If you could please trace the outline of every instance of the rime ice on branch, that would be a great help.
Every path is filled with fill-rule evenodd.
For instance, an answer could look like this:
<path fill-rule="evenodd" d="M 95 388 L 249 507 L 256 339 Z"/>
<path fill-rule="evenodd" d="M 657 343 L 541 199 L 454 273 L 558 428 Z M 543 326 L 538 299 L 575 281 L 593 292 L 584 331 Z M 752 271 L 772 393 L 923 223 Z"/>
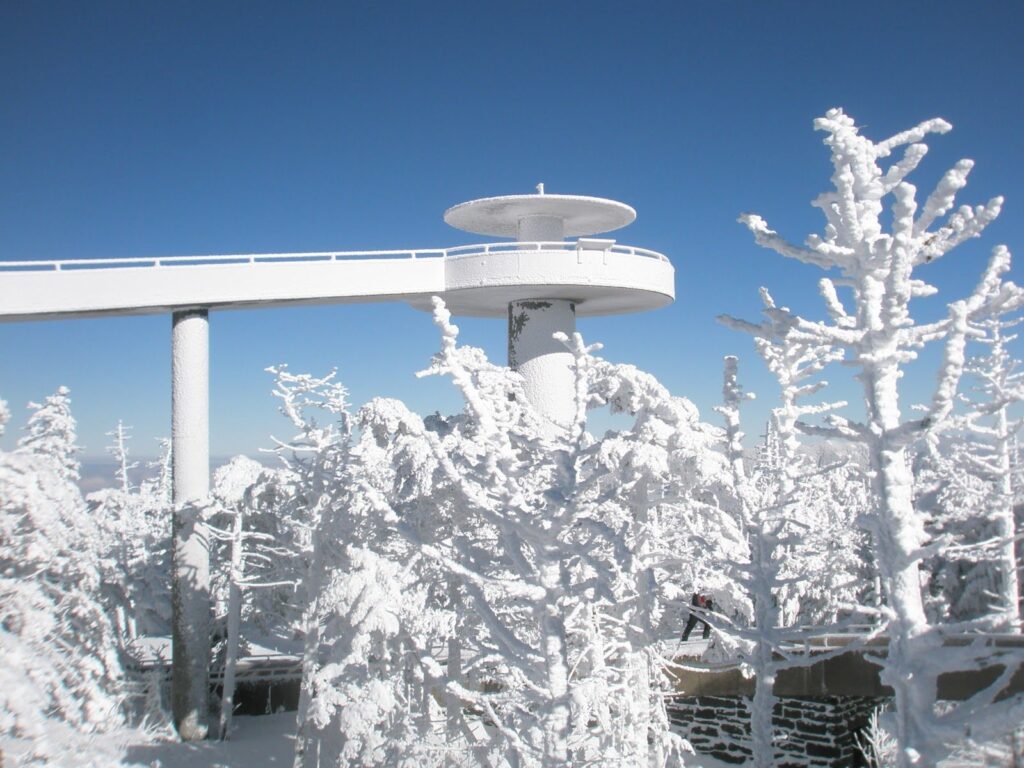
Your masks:
<path fill-rule="evenodd" d="M 972 438 L 967 455 L 971 468 L 987 484 L 987 497 L 984 504 L 986 517 L 995 523 L 997 556 L 999 571 L 999 609 L 1002 625 L 1019 631 L 1021 622 L 1016 535 L 1012 462 L 1016 437 L 1023 420 L 1009 418 L 1009 407 L 1024 400 L 1024 373 L 1018 370 L 1020 363 L 1011 356 L 1007 347 L 1018 336 L 1007 331 L 1021 322 L 1020 318 L 1008 320 L 1000 314 L 981 321 L 976 341 L 988 347 L 987 354 L 969 359 L 965 371 L 975 382 L 975 398 L 963 397 L 970 408 L 961 423 Z"/>
<path fill-rule="evenodd" d="M 825 427 L 802 426 L 803 431 L 860 441 L 867 446 L 876 507 L 868 517 L 888 612 L 889 652 L 883 668 L 883 680 L 894 688 L 896 701 L 895 733 L 901 746 L 901 765 L 932 763 L 943 754 L 943 742 L 959 737 L 964 713 L 983 710 L 969 702 L 958 713 L 938 719 L 933 712 L 937 678 L 943 664 L 978 663 L 970 660 L 953 661 L 941 651 L 941 639 L 926 620 L 919 579 L 925 537 L 922 519 L 912 506 L 912 479 L 906 455 L 907 445 L 949 418 L 964 364 L 964 347 L 974 321 L 1021 304 L 1021 291 L 1000 278 L 1009 268 L 1010 256 L 1005 246 L 996 247 L 979 284 L 968 298 L 950 304 L 948 318 L 917 326 L 909 310 L 913 298 L 935 294 L 935 288 L 912 276 L 915 268 L 941 257 L 982 230 L 998 215 L 1003 199 L 996 197 L 983 206 L 953 208 L 956 194 L 964 186 L 973 163 L 964 159 L 946 173 L 919 209 L 915 187 L 904 180 L 928 152 L 921 140 L 930 133 L 944 133 L 952 127 L 942 119 L 930 120 L 877 144 L 860 135 L 852 119 L 836 108 L 815 122 L 832 154 L 834 189 L 819 196 L 814 203 L 827 217 L 824 235 L 809 235 L 803 247 L 786 242 L 756 214 L 740 216 L 759 244 L 788 257 L 840 274 L 838 279 L 823 277 L 819 286 L 830 320 L 821 322 L 794 316 L 790 334 L 814 346 L 842 349 L 863 385 L 867 414 L 863 424 L 830 415 Z M 925 418 L 907 421 L 901 419 L 898 386 L 902 366 L 916 358 L 918 349 L 927 342 L 945 339 L 945 355 L 936 390 Z M 998 728 L 1009 724 L 1013 701 L 987 707 L 987 722 Z M 892 231 L 883 230 L 884 201 L 891 196 Z M 905 144 L 903 157 L 884 170 L 879 163 Z M 991 700 L 995 693 L 987 691 L 974 703 Z M 839 289 L 850 291 L 849 304 L 840 297 Z"/>

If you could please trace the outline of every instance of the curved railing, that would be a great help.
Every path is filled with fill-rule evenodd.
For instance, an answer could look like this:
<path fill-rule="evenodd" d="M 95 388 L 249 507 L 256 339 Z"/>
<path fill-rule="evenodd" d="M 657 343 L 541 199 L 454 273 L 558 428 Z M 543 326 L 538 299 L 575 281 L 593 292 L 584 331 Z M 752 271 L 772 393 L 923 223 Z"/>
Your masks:
<path fill-rule="evenodd" d="M 655 251 L 633 246 L 623 245 L 608 241 L 606 246 L 600 241 L 584 241 L 534 242 L 501 242 L 461 246 L 444 249 L 445 258 L 457 258 L 497 253 L 541 251 L 555 251 L 576 252 L 580 250 L 596 250 L 655 259 L 659 261 L 670 262 L 667 257 Z"/>
<path fill-rule="evenodd" d="M 31 261 L 0 261 L 0 272 L 67 271 L 97 269 L 147 268 L 234 264 L 291 263 L 358 260 L 448 258 L 452 259 L 513 252 L 548 251 L 576 252 L 583 250 L 594 250 L 647 258 L 668 262 L 668 257 L 652 250 L 602 241 L 591 243 L 584 241 L 565 241 L 561 242 L 500 242 L 460 246 L 444 249 L 427 249 L 313 252 L 273 254 L 248 254 L 92 259 L 41 260 Z"/>

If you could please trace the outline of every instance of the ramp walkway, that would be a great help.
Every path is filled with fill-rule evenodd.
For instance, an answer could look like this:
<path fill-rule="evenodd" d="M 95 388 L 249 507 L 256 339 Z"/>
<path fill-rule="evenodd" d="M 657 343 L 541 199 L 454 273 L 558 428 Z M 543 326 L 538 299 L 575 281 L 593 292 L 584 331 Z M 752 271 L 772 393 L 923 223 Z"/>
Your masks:
<path fill-rule="evenodd" d="M 667 305 L 674 299 L 674 269 L 661 253 L 604 240 L 582 239 L 564 242 L 508 242 L 430 249 L 193 256 L 116 259 L 77 259 L 38 261 L 0 261 L 0 322 L 118 315 L 172 313 L 192 308 L 221 309 L 402 300 L 427 310 L 431 296 L 442 296 L 456 315 L 505 316 L 510 295 L 522 300 L 549 296 L 555 286 L 559 295 L 576 302 L 578 316 L 626 313 Z"/>

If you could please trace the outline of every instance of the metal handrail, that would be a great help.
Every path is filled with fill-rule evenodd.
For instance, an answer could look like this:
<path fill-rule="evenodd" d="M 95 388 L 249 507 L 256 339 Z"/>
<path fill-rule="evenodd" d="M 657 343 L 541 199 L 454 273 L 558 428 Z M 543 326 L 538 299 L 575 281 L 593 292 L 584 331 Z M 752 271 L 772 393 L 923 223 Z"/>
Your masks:
<path fill-rule="evenodd" d="M 184 256 L 22 261 L 0 261 L 0 272 L 68 271 L 89 269 L 154 268 L 181 266 L 203 266 L 223 264 L 250 264 L 292 262 L 315 262 L 360 259 L 372 260 L 389 259 L 457 258 L 514 252 L 547 251 L 575 252 L 583 247 L 574 241 L 552 242 L 519 242 L 513 241 L 460 246 L 444 249 L 413 249 L 362 251 L 343 251 Z M 608 252 L 653 259 L 664 262 L 670 261 L 663 254 L 639 247 L 614 244 L 603 250 Z"/>

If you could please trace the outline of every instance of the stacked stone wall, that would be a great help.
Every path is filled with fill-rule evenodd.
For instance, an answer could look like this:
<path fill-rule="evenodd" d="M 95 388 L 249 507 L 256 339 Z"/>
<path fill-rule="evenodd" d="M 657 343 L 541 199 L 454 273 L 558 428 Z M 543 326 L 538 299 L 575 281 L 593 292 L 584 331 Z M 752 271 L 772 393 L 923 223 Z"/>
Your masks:
<path fill-rule="evenodd" d="M 773 715 L 776 748 L 775 763 L 780 768 L 806 768 L 810 767 L 855 768 L 863 764 L 857 745 L 857 736 L 867 725 L 871 712 L 886 701 L 872 697 L 829 697 L 825 698 L 782 698 L 777 700 Z M 750 717 L 746 699 L 739 697 L 704 697 L 679 697 L 670 704 L 670 717 L 677 732 L 688 740 L 699 754 L 707 754 L 727 763 L 742 764 L 751 757 Z"/>
<path fill-rule="evenodd" d="M 710 755 L 725 762 L 739 764 L 746 762 L 751 755 L 750 720 L 744 699 L 737 697 L 702 697 L 675 698 L 669 708 L 669 714 L 674 730 L 688 740 L 698 754 Z"/>

